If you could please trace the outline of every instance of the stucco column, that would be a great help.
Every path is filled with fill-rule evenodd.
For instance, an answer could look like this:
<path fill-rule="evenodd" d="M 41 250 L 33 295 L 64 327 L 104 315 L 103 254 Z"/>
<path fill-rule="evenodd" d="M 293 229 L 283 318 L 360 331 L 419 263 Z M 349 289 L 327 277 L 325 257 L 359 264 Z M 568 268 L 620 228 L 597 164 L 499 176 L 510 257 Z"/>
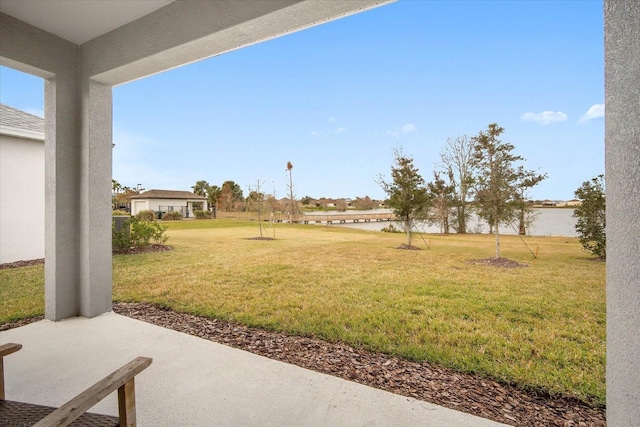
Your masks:
<path fill-rule="evenodd" d="M 607 425 L 613 427 L 638 425 L 640 417 L 640 222 L 637 216 L 640 211 L 640 3 L 636 0 L 606 0 L 605 5 L 605 103 L 606 107 L 605 126 L 606 151 L 607 237 Z"/>
<path fill-rule="evenodd" d="M 79 144 L 77 120 L 78 112 L 77 80 L 76 64 L 71 63 L 68 68 L 45 80 L 45 315 L 47 319 L 58 320 L 78 315 L 79 222 Z"/>
<path fill-rule="evenodd" d="M 112 88 L 98 83 L 82 76 L 80 94 L 80 156 L 79 231 L 80 262 L 79 269 L 79 315 L 91 317 L 110 311 L 112 307 L 112 258 L 111 241 L 112 219 L 111 213 L 112 143 Z"/>
<path fill-rule="evenodd" d="M 73 63 L 45 81 L 45 270 L 45 315 L 47 319 L 58 320 L 77 315 L 92 317 L 110 311 L 112 306 L 111 205 L 112 127 L 112 87 L 96 83 L 87 78 L 78 78 L 78 64 Z"/>

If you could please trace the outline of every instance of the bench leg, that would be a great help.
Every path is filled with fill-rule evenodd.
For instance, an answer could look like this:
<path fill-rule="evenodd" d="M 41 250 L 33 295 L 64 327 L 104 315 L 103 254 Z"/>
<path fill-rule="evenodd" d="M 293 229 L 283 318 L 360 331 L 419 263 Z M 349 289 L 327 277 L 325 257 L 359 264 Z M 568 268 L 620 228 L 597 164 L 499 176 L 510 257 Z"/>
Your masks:
<path fill-rule="evenodd" d="M 4 378 L 3 361 L 3 357 L 0 357 L 0 400 L 5 400 L 5 395 Z"/>
<path fill-rule="evenodd" d="M 118 402 L 120 423 L 120 427 L 135 427 L 136 425 L 135 389 L 134 378 L 132 378 L 118 389 Z"/>

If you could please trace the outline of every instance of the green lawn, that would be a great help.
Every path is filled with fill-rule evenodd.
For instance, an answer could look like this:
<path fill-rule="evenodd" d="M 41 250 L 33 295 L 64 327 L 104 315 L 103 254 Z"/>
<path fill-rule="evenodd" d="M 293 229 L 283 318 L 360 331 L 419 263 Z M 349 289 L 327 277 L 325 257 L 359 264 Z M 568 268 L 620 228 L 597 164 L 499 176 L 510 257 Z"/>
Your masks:
<path fill-rule="evenodd" d="M 476 373 L 525 388 L 573 396 L 595 405 L 605 405 L 605 264 L 590 259 L 574 238 L 524 238 L 534 252 L 539 247 L 539 259 L 530 268 L 506 269 L 468 264 L 467 259 L 492 257 L 494 238 L 486 235 L 427 236 L 431 250 L 405 251 L 393 249 L 404 241 L 404 235 L 362 231 L 334 227 L 280 224 L 265 231 L 274 241 L 247 240 L 258 235 L 256 223 L 223 220 L 169 222 L 169 244 L 176 248 L 170 252 L 130 256 L 114 256 L 114 300 L 153 302 L 181 311 L 240 322 L 251 326 L 338 341 L 416 360 L 426 360 L 467 372 Z M 42 266 L 0 271 L 0 322 L 43 313 Z M 501 237 L 502 256 L 530 264 L 533 257 L 517 236 Z M 420 237 L 413 242 L 425 248 Z"/>

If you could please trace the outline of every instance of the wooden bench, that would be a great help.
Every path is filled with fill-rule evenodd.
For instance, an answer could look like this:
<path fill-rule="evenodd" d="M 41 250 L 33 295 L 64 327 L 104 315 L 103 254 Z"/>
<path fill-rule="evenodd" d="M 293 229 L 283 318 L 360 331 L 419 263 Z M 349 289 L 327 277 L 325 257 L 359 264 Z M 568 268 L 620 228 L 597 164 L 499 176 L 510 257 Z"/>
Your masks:
<path fill-rule="evenodd" d="M 4 376 L 3 361 L 4 357 L 17 351 L 23 346 L 19 344 L 10 343 L 0 345 L 0 426 L 30 426 L 41 427 L 64 426 L 136 426 L 135 396 L 134 377 L 152 363 L 152 358 L 138 357 L 93 385 L 60 407 L 56 408 L 20 402 L 5 400 Z M 119 417 L 97 414 L 85 413 L 92 407 L 117 389 L 118 397 Z"/>

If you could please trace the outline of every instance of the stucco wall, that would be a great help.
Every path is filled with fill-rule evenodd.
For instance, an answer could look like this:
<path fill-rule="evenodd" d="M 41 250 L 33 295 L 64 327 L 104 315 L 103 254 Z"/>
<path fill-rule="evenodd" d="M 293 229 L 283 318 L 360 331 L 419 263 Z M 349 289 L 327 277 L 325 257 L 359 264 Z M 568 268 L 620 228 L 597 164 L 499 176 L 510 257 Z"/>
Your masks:
<path fill-rule="evenodd" d="M 44 173 L 44 142 L 5 135 L 0 135 L 0 263 L 44 258 L 45 215 L 44 200 L 45 194 Z"/>
<path fill-rule="evenodd" d="M 607 426 L 640 426 L 640 256 L 640 222 L 637 216 L 640 211 L 640 3 L 636 0 L 607 0 L 605 4 L 605 137 L 606 141 L 607 245 Z"/>

